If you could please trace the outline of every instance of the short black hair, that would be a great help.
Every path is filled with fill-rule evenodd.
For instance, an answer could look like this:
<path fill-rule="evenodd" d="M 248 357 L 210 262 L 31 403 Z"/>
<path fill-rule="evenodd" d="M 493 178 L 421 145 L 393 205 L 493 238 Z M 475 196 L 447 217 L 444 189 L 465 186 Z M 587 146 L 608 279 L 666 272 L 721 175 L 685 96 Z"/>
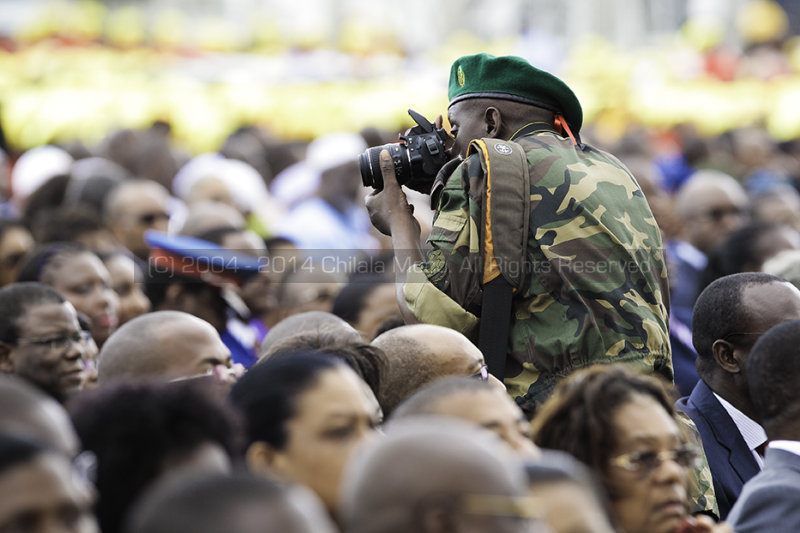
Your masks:
<path fill-rule="evenodd" d="M 335 315 L 338 316 L 352 325 L 357 321 L 361 312 L 364 308 L 365 303 L 372 292 L 376 290 L 381 284 L 388 284 L 393 282 L 384 275 L 372 273 L 358 274 L 351 277 L 346 285 L 341 288 L 334 300 L 331 312 Z"/>
<path fill-rule="evenodd" d="M 323 371 L 346 365 L 340 359 L 309 350 L 276 356 L 254 366 L 235 384 L 231 391 L 230 397 L 234 405 L 240 409 L 245 419 L 247 444 L 262 441 L 279 450 L 284 448 L 288 440 L 286 424 L 296 413 L 296 405 L 298 397 L 314 384 Z"/>
<path fill-rule="evenodd" d="M 385 353 L 379 348 L 355 339 L 351 340 L 345 337 L 335 330 L 319 330 L 305 331 L 282 339 L 271 345 L 262 355 L 260 362 L 276 356 L 310 350 L 315 350 L 321 353 L 340 358 L 349 366 L 366 382 L 378 399 L 380 392 L 381 376 L 385 374 L 388 363 Z"/>
<path fill-rule="evenodd" d="M 51 287 L 45 284 L 31 281 L 14 283 L 0 288 L 0 341 L 10 344 L 16 344 L 19 334 L 17 326 L 18 320 L 32 307 L 47 304 L 61 304 L 66 301 L 61 294 Z"/>
<path fill-rule="evenodd" d="M 63 242 L 74 242 L 79 240 L 82 236 L 107 229 L 100 215 L 82 206 L 64 206 L 56 209 L 44 211 L 33 220 L 31 230 L 33 235 L 38 243 Z"/>
<path fill-rule="evenodd" d="M 786 422 L 792 420 L 800 420 L 800 318 L 773 327 L 760 337 L 751 350 L 747 364 L 747 371 L 749 394 L 755 410 L 770 437 L 769 432 L 770 427 L 782 426 Z"/>
<path fill-rule="evenodd" d="M 5 471 L 31 460 L 41 454 L 49 452 L 58 453 L 40 441 L 9 433 L 0 433 L 0 475 L 2 475 Z"/>
<path fill-rule="evenodd" d="M 743 332 L 750 317 L 747 309 L 742 306 L 742 297 L 745 288 L 785 281 L 770 274 L 755 272 L 729 274 L 714 281 L 701 292 L 694 306 L 692 320 L 692 341 L 698 356 L 696 363 L 698 374 L 702 377 L 708 375 L 715 366 L 712 348 L 714 342 L 736 332 Z"/>
<path fill-rule="evenodd" d="M 59 261 L 84 253 L 94 253 L 78 242 L 61 241 L 37 245 L 23 260 L 18 273 L 17 280 L 21 282 L 40 281 L 48 284 L 47 275 L 47 271 L 50 266 Z"/>
<path fill-rule="evenodd" d="M 159 477 L 168 461 L 193 452 L 201 445 L 210 442 L 220 445 L 233 461 L 241 455 L 240 421 L 233 410 L 226 407 L 204 383 L 187 381 L 179 383 L 122 382 L 82 394 L 70 410 L 74 425 L 85 449 L 93 452 L 97 457 L 97 475 L 96 484 L 99 494 L 96 512 L 103 533 L 116 533 L 128 508 L 147 486 Z"/>

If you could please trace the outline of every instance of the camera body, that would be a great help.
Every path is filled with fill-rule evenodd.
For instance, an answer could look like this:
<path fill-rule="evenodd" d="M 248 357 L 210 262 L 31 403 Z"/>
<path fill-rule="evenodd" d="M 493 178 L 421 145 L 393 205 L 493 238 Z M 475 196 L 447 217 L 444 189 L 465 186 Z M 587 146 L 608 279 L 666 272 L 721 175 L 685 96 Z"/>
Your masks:
<path fill-rule="evenodd" d="M 400 137 L 400 141 L 370 148 L 360 155 L 358 159 L 363 183 L 365 187 L 372 187 L 377 190 L 382 190 L 384 185 L 380 167 L 380 154 L 383 149 L 388 150 L 393 160 L 395 173 L 398 183 L 422 193 L 429 194 L 437 173 L 448 160 L 447 145 L 452 139 L 444 129 L 438 129 L 423 116 L 409 108 L 408 112 L 417 124 Z"/>

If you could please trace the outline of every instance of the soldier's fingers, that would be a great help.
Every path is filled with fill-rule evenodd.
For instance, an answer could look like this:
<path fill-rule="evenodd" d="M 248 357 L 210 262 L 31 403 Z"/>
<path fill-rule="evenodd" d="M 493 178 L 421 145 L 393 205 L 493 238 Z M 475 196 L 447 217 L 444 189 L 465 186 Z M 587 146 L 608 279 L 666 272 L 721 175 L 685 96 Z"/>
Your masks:
<path fill-rule="evenodd" d="M 384 149 L 380 153 L 380 167 L 384 182 L 384 186 L 388 185 L 392 183 L 397 184 L 394 167 L 394 163 L 388 150 Z"/>
<path fill-rule="evenodd" d="M 440 114 L 438 114 L 435 119 L 434 122 L 436 129 L 441 129 L 443 125 L 443 116 Z"/>

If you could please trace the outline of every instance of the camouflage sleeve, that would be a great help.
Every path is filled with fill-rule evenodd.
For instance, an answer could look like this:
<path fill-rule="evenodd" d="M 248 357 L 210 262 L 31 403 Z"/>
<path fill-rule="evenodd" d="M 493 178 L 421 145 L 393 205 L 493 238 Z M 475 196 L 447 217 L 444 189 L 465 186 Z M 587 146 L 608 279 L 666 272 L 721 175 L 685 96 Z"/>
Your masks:
<path fill-rule="evenodd" d="M 700 458 L 695 467 L 689 471 L 689 487 L 690 509 L 691 515 L 700 513 L 712 515 L 717 519 L 720 515 L 715 493 L 710 469 L 702 445 L 699 433 L 694 423 L 689 416 L 679 410 L 675 412 L 682 431 L 687 442 L 699 450 Z"/>
<path fill-rule="evenodd" d="M 480 202 L 470 191 L 470 183 L 481 183 L 481 171 L 479 156 L 471 156 L 456 169 L 447 180 L 441 193 L 428 241 L 430 250 L 424 262 L 411 268 L 407 276 L 404 294 L 409 308 L 419 320 L 453 328 L 472 338 L 476 332 L 480 310 L 481 283 L 480 235 L 477 222 L 480 218 Z"/>

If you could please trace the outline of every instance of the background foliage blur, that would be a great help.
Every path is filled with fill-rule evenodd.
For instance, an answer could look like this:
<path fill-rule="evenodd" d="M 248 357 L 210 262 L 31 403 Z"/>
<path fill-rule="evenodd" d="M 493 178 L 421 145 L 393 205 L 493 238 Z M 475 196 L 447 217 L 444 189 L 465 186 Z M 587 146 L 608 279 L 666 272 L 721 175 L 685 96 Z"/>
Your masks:
<path fill-rule="evenodd" d="M 584 107 L 586 121 L 595 136 L 613 142 L 637 127 L 665 128 L 690 122 L 701 134 L 713 135 L 748 125 L 764 126 L 777 141 L 800 138 L 800 2 L 753 0 L 410 0 L 400 3 L 383 0 L 156 0 L 145 1 L 49 0 L 5 0 L 0 3 L 0 120 L 8 145 L 19 151 L 50 142 L 99 141 L 116 127 L 140 128 L 159 120 L 172 125 L 172 136 L 187 152 L 214 151 L 230 132 L 243 125 L 259 125 L 283 139 L 308 140 L 328 132 L 372 126 L 395 132 L 409 125 L 406 111 L 410 106 L 430 117 L 445 112 L 448 66 L 458 56 L 479 51 L 525 56 L 535 65 L 560 75 L 573 87 Z"/>

